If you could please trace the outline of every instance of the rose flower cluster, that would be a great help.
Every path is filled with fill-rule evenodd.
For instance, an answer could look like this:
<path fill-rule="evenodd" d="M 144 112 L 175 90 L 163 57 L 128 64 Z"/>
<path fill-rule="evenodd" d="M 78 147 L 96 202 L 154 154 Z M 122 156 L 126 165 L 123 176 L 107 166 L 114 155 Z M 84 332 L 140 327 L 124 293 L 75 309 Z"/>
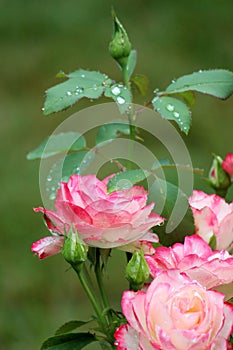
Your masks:
<path fill-rule="evenodd" d="M 158 236 L 149 230 L 163 223 L 165 219 L 153 212 L 154 203 L 147 204 L 147 192 L 143 187 L 134 186 L 129 189 L 108 193 L 107 188 L 108 177 L 101 181 L 94 175 L 79 176 L 73 174 L 67 183 L 61 183 L 55 202 L 55 210 L 50 210 L 40 207 L 34 210 L 42 212 L 51 236 L 43 238 L 33 244 L 31 249 L 41 259 L 56 254 L 62 250 L 65 238 L 71 228 L 75 228 L 83 242 L 88 246 L 96 247 L 104 249 L 117 248 L 131 252 L 135 250 L 144 250 L 145 259 L 149 269 L 150 279 L 139 291 L 130 290 L 124 291 L 122 298 L 122 310 L 127 322 L 115 330 L 115 347 L 119 350 L 224 350 L 233 348 L 228 340 L 233 330 L 233 305 L 227 302 L 233 295 L 223 293 L 225 287 L 232 286 L 233 278 L 233 258 L 230 254 L 233 240 L 233 203 L 227 204 L 224 199 L 214 194 L 208 195 L 200 191 L 195 191 L 189 199 L 189 203 L 193 214 L 196 232 L 193 236 L 186 236 L 183 244 L 177 243 L 170 247 L 159 246 L 153 249 L 153 242 L 158 242 Z M 214 236 L 216 241 L 216 247 L 213 251 L 208 244 Z M 232 159 L 230 165 L 225 163 L 225 169 L 233 174 Z"/>

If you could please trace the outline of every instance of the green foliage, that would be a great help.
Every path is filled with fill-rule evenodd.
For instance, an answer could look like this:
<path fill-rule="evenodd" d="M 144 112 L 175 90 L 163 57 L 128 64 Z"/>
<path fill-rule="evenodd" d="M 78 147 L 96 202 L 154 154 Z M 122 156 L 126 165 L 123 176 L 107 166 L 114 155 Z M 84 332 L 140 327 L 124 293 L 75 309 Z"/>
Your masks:
<path fill-rule="evenodd" d="M 129 107 L 130 103 L 132 102 L 132 98 L 130 90 L 125 86 L 122 84 L 114 84 L 114 85 L 106 87 L 105 94 L 106 97 L 111 97 L 116 103 L 121 113 L 125 113 Z"/>
<path fill-rule="evenodd" d="M 67 333 L 76 329 L 83 326 L 87 324 L 92 321 L 88 320 L 90 321 L 85 321 L 73 320 L 68 322 L 67 322 L 58 328 L 56 332 L 55 331 L 55 335 L 60 335 L 66 333 Z"/>
<path fill-rule="evenodd" d="M 130 134 L 130 130 L 129 125 L 128 123 L 116 122 L 117 123 L 113 123 L 105 124 L 99 128 L 96 137 L 96 144 L 99 144 L 119 137 L 128 135 Z"/>
<path fill-rule="evenodd" d="M 139 169 L 135 169 L 137 170 L 128 170 L 117 174 L 108 180 L 108 192 L 110 193 L 115 191 L 128 189 L 130 188 L 137 183 L 142 181 L 151 174 L 148 171 Z"/>
<path fill-rule="evenodd" d="M 209 243 L 209 247 L 210 246 L 212 250 L 216 250 L 217 243 L 216 236 L 213 234 L 210 239 Z"/>
<path fill-rule="evenodd" d="M 158 179 L 154 182 L 153 186 L 151 186 L 149 194 L 149 202 L 153 201 L 156 202 L 155 211 L 157 206 L 159 205 L 163 207 L 162 212 L 160 215 L 166 219 L 164 226 L 156 227 L 156 232 L 159 236 L 161 244 L 169 246 L 174 243 L 179 241 L 182 242 L 185 236 L 189 235 L 194 233 L 194 229 L 192 213 L 189 207 L 187 197 L 181 190 L 179 187 L 167 181 Z M 167 234 L 167 226 L 170 220 L 174 220 L 180 217 L 179 212 L 180 208 L 184 208 L 186 213 L 181 222 L 171 233 Z"/>
<path fill-rule="evenodd" d="M 130 78 L 133 73 L 136 66 L 137 60 L 137 54 L 136 50 L 131 50 L 130 54 L 129 54 L 127 62 L 126 69 L 128 76 L 129 80 Z"/>
<path fill-rule="evenodd" d="M 84 137 L 80 133 L 74 132 L 69 132 L 65 133 L 62 133 L 50 136 L 50 137 L 45 139 L 36 149 L 27 154 L 27 159 L 31 160 L 43 158 L 44 159 L 54 155 L 62 153 L 66 153 L 79 150 L 86 147 L 86 141 Z"/>
<path fill-rule="evenodd" d="M 204 70 L 180 77 L 166 88 L 165 92 L 171 94 L 189 91 L 195 91 L 207 94 L 209 94 L 221 99 L 225 99 L 229 97 L 233 92 L 233 73 L 227 70 L 221 69 L 216 69 L 214 70 Z"/>
<path fill-rule="evenodd" d="M 67 75 L 68 80 L 53 87 L 52 87 L 46 91 L 46 98 L 44 108 L 44 114 L 47 115 L 51 113 L 56 112 L 63 110 L 72 105 L 79 100 L 84 97 L 91 99 L 96 99 L 100 97 L 103 93 L 106 87 L 112 83 L 108 76 L 99 72 L 93 71 L 89 71 L 81 69 Z"/>
<path fill-rule="evenodd" d="M 147 95 L 149 88 L 149 80 L 146 76 L 141 74 L 137 74 L 131 78 L 132 83 L 135 85 L 141 95 L 144 97 Z"/>
<path fill-rule="evenodd" d="M 166 96 L 156 96 L 153 100 L 152 102 L 154 109 L 158 111 L 161 115 L 162 117 L 166 119 L 175 121 L 178 125 L 181 130 L 182 131 L 187 134 L 190 128 L 191 122 L 191 113 L 188 107 L 181 101 L 175 98 Z"/>
<path fill-rule="evenodd" d="M 109 46 L 110 54 L 117 62 L 122 72 L 122 82 L 115 82 L 106 75 L 99 72 L 80 69 L 72 73 L 66 74 L 62 71 L 56 76 L 66 80 L 46 91 L 46 98 L 43 110 L 45 115 L 66 109 L 85 97 L 91 100 L 103 96 L 113 99 L 122 114 L 126 113 L 128 120 L 128 124 L 118 122 L 104 125 L 99 128 L 96 138 L 96 145 L 121 137 L 128 137 L 132 140 L 137 141 L 134 123 L 137 115 L 132 106 L 132 86 L 135 86 L 143 97 L 148 93 L 149 81 L 146 76 L 137 74 L 133 76 L 137 61 L 137 52 L 131 49 L 131 44 L 126 31 L 117 17 L 113 13 L 114 30 L 113 37 Z M 183 240 L 185 236 L 193 233 L 194 229 L 192 214 L 188 206 L 187 196 L 176 185 L 163 180 L 159 180 L 155 173 L 160 167 L 177 167 L 166 159 L 155 163 L 150 171 L 140 169 L 123 171 L 110 178 L 107 185 L 109 193 L 119 190 L 125 190 L 153 175 L 156 179 L 150 190 L 150 200 L 164 206 L 161 215 L 168 220 L 163 227 L 155 227 L 160 239 L 160 244 L 167 245 Z M 151 105 L 164 118 L 175 122 L 183 133 L 188 134 L 191 124 L 191 114 L 189 107 L 193 105 L 195 101 L 194 91 L 211 95 L 221 99 L 227 99 L 233 92 L 233 73 L 222 69 L 217 70 L 201 71 L 178 78 L 162 92 L 156 91 L 156 96 L 146 104 Z M 95 152 L 86 152 L 86 142 L 84 137 L 77 133 L 70 132 L 65 134 L 54 135 L 47 139 L 33 151 L 28 154 L 28 159 L 45 158 L 62 153 L 66 154 L 54 164 L 47 178 L 47 190 L 51 199 L 55 199 L 60 181 L 67 181 L 72 174 L 82 174 L 89 163 L 95 156 Z M 103 332 L 106 336 L 101 343 L 107 346 L 105 340 L 114 345 L 113 335 L 119 322 L 117 314 L 109 306 L 103 287 L 101 274 L 97 274 L 97 263 L 101 253 L 103 266 L 110 254 L 110 249 L 100 250 L 93 247 L 89 249 L 88 256 L 89 261 L 95 265 L 95 270 L 101 302 L 97 300 L 90 290 L 88 284 L 90 280 L 88 273 L 85 277 L 87 281 L 79 276 L 80 281 L 96 312 L 98 326 L 97 331 Z M 50 338 L 43 343 L 41 350 L 79 350 L 98 339 L 90 333 L 68 333 L 90 322 L 78 321 L 70 321 L 58 329 L 55 336 Z M 83 263 L 87 257 L 86 246 L 82 247 L 79 241 L 70 236 L 66 239 L 63 251 L 66 260 L 73 264 Z M 134 255 L 136 262 L 132 260 L 133 270 L 128 271 L 128 278 L 133 286 L 132 281 L 142 286 L 149 274 L 147 264 L 142 266 L 142 262 L 137 259 L 141 253 L 136 251 Z M 169 235 L 170 227 L 175 227 Z M 213 238 L 211 245 L 216 244 Z M 130 162 L 126 165 L 130 170 Z M 137 284 L 134 289 L 138 289 Z"/>
<path fill-rule="evenodd" d="M 96 340 L 95 336 L 89 333 L 69 333 L 48 338 L 42 345 L 41 350 L 80 350 L 84 348 L 87 345 L 91 343 L 96 341 Z"/>

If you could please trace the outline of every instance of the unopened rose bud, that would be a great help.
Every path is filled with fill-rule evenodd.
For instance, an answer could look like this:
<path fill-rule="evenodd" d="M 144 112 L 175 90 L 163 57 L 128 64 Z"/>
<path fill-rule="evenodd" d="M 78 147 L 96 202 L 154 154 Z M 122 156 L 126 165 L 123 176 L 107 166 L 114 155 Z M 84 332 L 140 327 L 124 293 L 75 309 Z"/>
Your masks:
<path fill-rule="evenodd" d="M 111 55 L 120 65 L 122 67 L 126 66 L 129 54 L 130 54 L 131 48 L 131 44 L 128 37 L 127 33 L 122 25 L 118 19 L 113 12 L 114 30 L 113 37 L 109 45 L 109 50 Z"/>
<path fill-rule="evenodd" d="M 64 243 L 62 252 L 64 257 L 66 261 L 77 268 L 77 267 L 82 265 L 87 259 L 87 253 L 88 249 L 87 245 L 83 242 L 79 235 L 77 231 L 71 229 L 66 238 Z"/>
<path fill-rule="evenodd" d="M 143 285 L 148 278 L 150 274 L 149 272 L 149 268 L 145 259 L 143 251 L 135 251 L 126 268 L 126 276 L 127 280 L 130 282 L 130 287 L 135 291 L 141 289 Z"/>
<path fill-rule="evenodd" d="M 233 154 L 231 153 L 227 153 L 226 157 L 225 158 L 222 163 L 222 166 L 225 172 L 226 172 L 231 176 L 233 177 Z"/>
<path fill-rule="evenodd" d="M 222 159 L 220 156 L 214 155 L 214 157 L 211 168 L 209 173 L 208 182 L 217 192 L 220 191 L 226 192 L 231 183 L 230 176 L 223 170 L 222 165 L 223 160 Z"/>

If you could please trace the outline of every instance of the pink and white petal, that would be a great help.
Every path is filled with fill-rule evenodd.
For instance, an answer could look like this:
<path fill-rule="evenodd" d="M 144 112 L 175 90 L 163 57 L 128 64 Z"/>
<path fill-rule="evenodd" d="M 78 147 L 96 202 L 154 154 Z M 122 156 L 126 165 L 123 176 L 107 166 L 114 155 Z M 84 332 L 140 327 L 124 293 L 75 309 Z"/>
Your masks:
<path fill-rule="evenodd" d="M 62 201 L 60 201 L 56 203 L 57 209 L 60 215 L 62 215 L 64 221 L 68 224 L 72 223 L 72 224 L 76 225 L 77 223 L 84 222 L 82 223 L 92 224 L 92 220 L 91 216 L 87 213 L 85 209 L 74 204 Z"/>
<path fill-rule="evenodd" d="M 117 328 L 117 329 L 114 335 L 114 336 L 116 340 L 114 345 L 117 347 L 117 350 L 135 350 L 139 349 L 139 344 L 138 333 L 131 327 L 127 324 Z"/>
<path fill-rule="evenodd" d="M 48 236 L 46 237 L 41 239 L 35 242 L 31 245 L 31 250 L 41 259 L 57 254 L 61 251 L 64 241 L 64 237 L 60 236 Z"/>
<path fill-rule="evenodd" d="M 206 256 L 206 258 L 213 253 L 212 250 L 206 241 L 202 239 L 199 235 L 194 235 L 190 236 L 186 236 L 185 238 L 184 245 L 184 255 L 189 255 L 194 254 L 200 257 L 205 258 Z"/>
<path fill-rule="evenodd" d="M 136 292 L 136 293 L 132 291 L 125 291 L 123 294 L 121 303 L 122 307 L 122 310 L 130 326 L 134 328 L 138 333 L 141 332 L 146 331 L 145 311 L 144 308 L 145 292 L 141 291 Z M 138 316 L 140 316 L 140 320 L 139 318 Z M 134 311 L 137 310 L 136 312 Z"/>
<path fill-rule="evenodd" d="M 57 212 L 50 210 L 48 210 L 42 207 L 33 208 L 35 212 L 41 212 L 44 214 L 44 218 L 47 226 L 50 231 L 59 233 L 60 234 L 64 234 L 64 229 L 66 228 L 66 224 L 65 223 L 61 217 Z"/>
<path fill-rule="evenodd" d="M 139 337 L 139 342 L 140 350 L 161 350 L 160 346 L 159 345 L 155 343 L 151 343 L 149 339 L 147 338 L 149 337 L 142 334 L 140 334 Z M 134 349 L 136 350 L 136 348 Z"/>
<path fill-rule="evenodd" d="M 224 318 L 223 325 L 219 333 L 218 334 L 216 339 L 214 343 L 216 343 L 215 347 L 211 348 L 211 350 L 223 350 L 228 349 L 227 344 L 228 346 L 226 339 L 228 339 L 230 335 L 233 331 L 233 305 L 228 303 L 225 303 L 223 307 L 224 307 Z"/>
<path fill-rule="evenodd" d="M 153 243 L 157 243 L 159 242 L 159 238 L 157 234 L 150 231 L 148 231 L 143 237 L 143 241 L 151 242 Z"/>
<path fill-rule="evenodd" d="M 136 250 L 140 251 L 143 250 L 144 254 L 148 256 L 152 255 L 154 254 L 156 250 L 151 243 L 147 241 L 141 240 L 139 241 L 135 241 L 130 243 L 126 245 L 120 246 L 119 248 L 120 250 L 133 253 Z"/>
<path fill-rule="evenodd" d="M 191 208 L 193 209 L 192 210 L 194 218 L 194 222 L 196 229 L 196 233 L 199 235 L 208 243 L 213 235 L 216 234 L 216 227 L 218 230 L 218 222 L 217 218 L 211 209 L 207 207 L 204 207 L 204 208 L 200 210 Z"/>
<path fill-rule="evenodd" d="M 233 241 L 233 210 L 231 213 L 224 217 L 224 218 L 221 223 L 220 227 L 219 232 L 216 236 L 217 240 L 217 248 L 218 250 L 227 249 L 230 247 Z"/>

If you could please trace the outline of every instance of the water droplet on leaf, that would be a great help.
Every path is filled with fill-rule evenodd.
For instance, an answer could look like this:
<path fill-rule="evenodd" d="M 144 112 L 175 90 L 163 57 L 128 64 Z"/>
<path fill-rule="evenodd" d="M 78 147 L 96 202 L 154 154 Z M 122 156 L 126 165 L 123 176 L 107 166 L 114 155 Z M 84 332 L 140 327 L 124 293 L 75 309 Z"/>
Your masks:
<path fill-rule="evenodd" d="M 67 96 L 71 96 L 72 94 L 72 92 L 70 91 L 68 91 L 66 92 Z"/>
<path fill-rule="evenodd" d="M 117 103 L 121 105 L 125 103 L 125 99 L 124 98 L 119 96 L 118 98 L 117 96 Z"/>
<path fill-rule="evenodd" d="M 174 111 L 175 107 L 173 106 L 174 105 L 168 104 L 166 107 L 168 111 L 172 111 L 170 112 Z"/>
<path fill-rule="evenodd" d="M 176 112 L 176 110 L 173 114 L 175 118 L 178 118 L 180 116 L 179 112 Z"/>
<path fill-rule="evenodd" d="M 119 87 L 115 86 L 115 87 L 111 89 L 113 90 L 111 90 L 113 95 L 117 96 L 118 95 L 122 92 L 121 91 Z"/>

